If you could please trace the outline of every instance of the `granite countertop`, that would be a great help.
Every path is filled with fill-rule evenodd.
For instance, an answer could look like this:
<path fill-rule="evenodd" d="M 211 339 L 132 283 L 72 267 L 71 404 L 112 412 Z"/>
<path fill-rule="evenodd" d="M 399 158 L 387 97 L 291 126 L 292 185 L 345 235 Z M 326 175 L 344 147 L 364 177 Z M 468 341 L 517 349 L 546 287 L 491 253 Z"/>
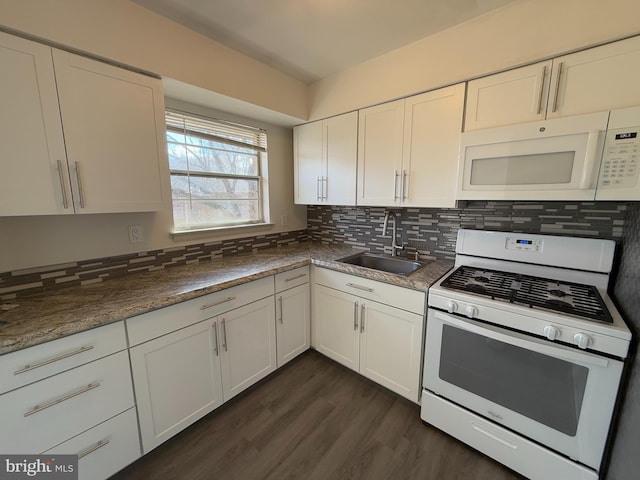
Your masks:
<path fill-rule="evenodd" d="M 104 325 L 157 309 L 312 263 L 327 268 L 408 288 L 424 291 L 453 266 L 453 262 L 444 260 L 427 261 L 426 266 L 407 276 L 401 276 L 342 263 L 335 260 L 360 251 L 347 246 L 329 246 L 314 242 L 263 250 L 250 254 L 233 256 L 195 264 L 173 267 L 158 271 L 133 274 L 90 285 L 67 288 L 52 292 L 30 296 L 11 301 L 18 306 L 0 314 L 0 355 Z"/>

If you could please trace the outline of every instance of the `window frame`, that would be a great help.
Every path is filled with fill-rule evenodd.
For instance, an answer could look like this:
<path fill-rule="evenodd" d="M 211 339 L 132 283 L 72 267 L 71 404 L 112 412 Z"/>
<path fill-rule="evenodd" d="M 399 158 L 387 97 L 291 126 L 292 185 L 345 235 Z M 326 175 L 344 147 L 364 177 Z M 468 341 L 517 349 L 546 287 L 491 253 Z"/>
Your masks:
<path fill-rule="evenodd" d="M 193 233 L 255 227 L 269 225 L 268 199 L 264 197 L 268 194 L 267 175 L 267 131 L 261 128 L 166 107 L 165 112 L 166 132 L 165 137 L 169 166 L 169 171 L 173 225 L 173 235 L 179 235 Z M 208 223 L 176 225 L 175 216 L 175 200 L 173 188 L 171 181 L 176 176 L 199 178 L 247 180 L 256 182 L 258 218 L 256 220 L 218 223 Z M 198 171 L 171 168 L 171 163 L 169 159 L 169 144 L 182 145 L 187 148 L 190 146 L 212 150 L 217 148 L 200 145 L 192 145 L 188 143 L 187 136 L 199 138 L 223 144 L 254 150 L 246 155 L 255 155 L 256 161 L 256 174 L 252 175 Z M 187 128 L 187 120 L 200 121 L 211 126 L 214 132 L 216 126 L 221 127 L 220 131 L 227 127 L 237 131 L 243 131 L 249 138 L 252 131 L 255 136 L 256 144 L 248 143 L 223 137 L 225 131 L 219 135 Z M 169 138 L 170 132 L 185 136 L 183 143 Z M 177 126 L 176 117 L 181 117 L 184 121 L 182 127 Z M 188 201 L 190 205 L 193 199 L 190 187 Z M 234 199 L 220 199 L 226 201 L 233 201 Z M 172 116 L 172 123 L 168 120 Z"/>

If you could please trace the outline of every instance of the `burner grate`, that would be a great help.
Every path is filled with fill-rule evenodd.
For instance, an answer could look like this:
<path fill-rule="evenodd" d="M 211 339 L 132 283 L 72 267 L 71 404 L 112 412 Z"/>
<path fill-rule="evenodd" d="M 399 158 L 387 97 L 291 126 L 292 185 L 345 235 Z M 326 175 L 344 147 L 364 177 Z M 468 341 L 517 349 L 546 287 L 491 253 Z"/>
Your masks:
<path fill-rule="evenodd" d="M 586 319 L 608 323 L 614 323 L 598 291 L 594 286 L 563 282 L 537 277 L 465 266 L 461 266 L 442 282 L 440 286 L 475 294 L 485 296 L 496 300 L 564 313 Z"/>

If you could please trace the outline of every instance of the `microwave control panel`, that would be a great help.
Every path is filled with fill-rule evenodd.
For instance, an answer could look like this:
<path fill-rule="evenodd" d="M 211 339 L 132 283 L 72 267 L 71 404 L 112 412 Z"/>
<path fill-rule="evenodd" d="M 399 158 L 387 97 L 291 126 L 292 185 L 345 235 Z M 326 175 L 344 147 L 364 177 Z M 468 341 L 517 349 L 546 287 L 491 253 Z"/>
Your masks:
<path fill-rule="evenodd" d="M 602 164 L 601 164 L 598 188 L 634 188 L 638 182 L 640 162 L 640 127 L 633 127 L 631 128 L 618 129 L 608 131 L 605 143 Z"/>

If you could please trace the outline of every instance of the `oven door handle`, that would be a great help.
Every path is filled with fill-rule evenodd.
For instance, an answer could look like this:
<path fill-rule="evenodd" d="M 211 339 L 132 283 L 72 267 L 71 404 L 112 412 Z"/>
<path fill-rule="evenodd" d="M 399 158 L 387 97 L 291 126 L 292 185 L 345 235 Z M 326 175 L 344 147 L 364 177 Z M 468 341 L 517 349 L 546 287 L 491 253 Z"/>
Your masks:
<path fill-rule="evenodd" d="M 561 345 L 548 345 L 546 341 L 540 341 L 515 332 L 511 332 L 507 334 L 490 325 L 480 325 L 474 322 L 466 320 L 461 320 L 437 311 L 436 318 L 443 322 L 473 333 L 512 345 L 527 349 L 553 357 L 569 361 L 606 368 L 609 366 L 609 360 L 603 357 L 599 357 L 585 353 L 575 351 Z"/>

